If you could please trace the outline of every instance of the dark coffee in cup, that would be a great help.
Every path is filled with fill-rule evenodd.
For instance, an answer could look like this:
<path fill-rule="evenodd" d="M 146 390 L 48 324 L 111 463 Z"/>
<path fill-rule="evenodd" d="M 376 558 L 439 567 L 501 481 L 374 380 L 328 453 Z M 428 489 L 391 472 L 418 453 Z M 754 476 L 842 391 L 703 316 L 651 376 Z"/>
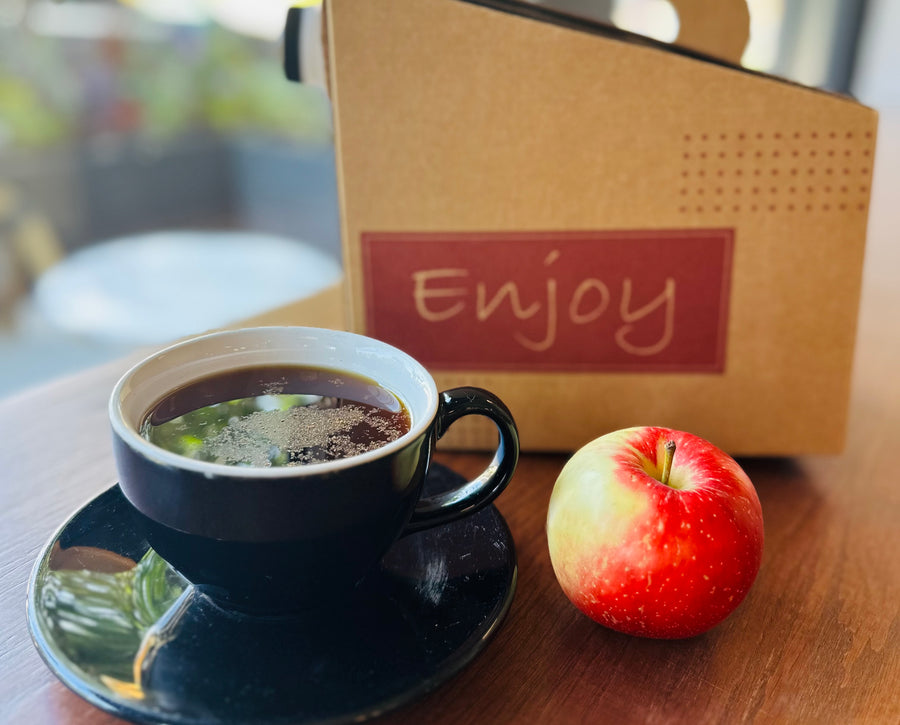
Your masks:
<path fill-rule="evenodd" d="M 150 410 L 141 427 L 143 437 L 163 449 L 198 460 L 229 465 L 262 467 L 299 465 L 337 460 L 376 449 L 404 435 L 410 429 L 410 414 L 397 395 L 364 376 L 333 369 L 291 365 L 271 365 L 231 370 L 204 377 L 169 393 Z"/>

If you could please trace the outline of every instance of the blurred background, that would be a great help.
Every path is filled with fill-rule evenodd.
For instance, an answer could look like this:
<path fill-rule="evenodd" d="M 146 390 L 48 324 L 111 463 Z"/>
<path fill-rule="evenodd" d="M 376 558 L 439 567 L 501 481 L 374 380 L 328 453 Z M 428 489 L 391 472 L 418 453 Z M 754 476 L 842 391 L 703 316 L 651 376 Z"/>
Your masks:
<path fill-rule="evenodd" d="M 284 22 L 291 4 L 305 5 L 306 19 L 316 21 L 320 3 L 283 0 L 0 0 L 0 397 L 96 363 L 278 307 L 334 283 L 340 276 L 340 243 L 330 107 L 319 76 L 299 85 L 286 81 L 282 65 Z M 893 72 L 900 64 L 900 3 L 890 0 L 750 0 L 751 37 L 742 62 L 746 66 L 808 85 L 854 95 L 879 110 L 900 107 L 900 83 Z M 669 41 L 677 36 L 678 17 L 666 0 L 544 0 L 538 3 Z"/>

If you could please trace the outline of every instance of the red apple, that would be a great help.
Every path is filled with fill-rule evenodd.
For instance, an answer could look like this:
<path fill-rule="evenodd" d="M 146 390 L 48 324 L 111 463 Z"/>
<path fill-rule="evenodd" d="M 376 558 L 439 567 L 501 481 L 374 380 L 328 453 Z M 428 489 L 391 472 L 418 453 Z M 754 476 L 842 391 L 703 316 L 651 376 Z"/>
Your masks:
<path fill-rule="evenodd" d="M 547 534 L 552 567 L 564 592 L 577 608 L 603 625 L 624 633 L 655 638 L 685 638 L 705 632 L 725 619 L 743 599 L 755 580 L 761 562 L 764 534 L 760 502 L 749 478 L 734 460 L 712 444 L 692 434 L 656 427 L 617 430 L 592 441 L 576 452 L 561 470 L 548 505 Z"/>

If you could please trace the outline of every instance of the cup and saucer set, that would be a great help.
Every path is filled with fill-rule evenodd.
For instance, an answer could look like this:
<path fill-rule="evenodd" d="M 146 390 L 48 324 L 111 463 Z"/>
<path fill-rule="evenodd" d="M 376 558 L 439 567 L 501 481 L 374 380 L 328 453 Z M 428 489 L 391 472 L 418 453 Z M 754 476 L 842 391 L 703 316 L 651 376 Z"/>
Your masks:
<path fill-rule="evenodd" d="M 440 391 L 421 364 L 387 344 L 354 334 L 313 328 L 269 327 L 214 333 L 173 345 L 136 365 L 117 383 L 110 400 L 110 418 L 119 482 L 80 508 L 49 541 L 36 562 L 29 585 L 27 612 L 33 641 L 50 670 L 76 694 L 105 711 L 134 722 L 202 725 L 361 722 L 416 700 L 457 674 L 486 647 L 510 608 L 517 580 L 515 547 L 507 524 L 491 502 L 507 485 L 518 460 L 518 436 L 511 414 L 495 395 L 475 387 Z M 235 379 L 249 376 L 262 380 L 250 397 L 269 406 L 251 421 L 255 431 L 217 431 L 217 441 L 227 434 L 242 446 L 273 420 L 295 414 L 284 403 L 343 400 L 322 385 L 352 386 L 363 379 L 369 387 L 352 398 L 363 406 L 400 408 L 406 422 L 397 433 L 330 458 L 292 465 L 239 465 L 195 457 L 147 433 L 148 424 L 174 422 L 182 428 L 173 438 L 196 447 L 197 433 L 182 426 L 193 419 L 215 428 L 210 409 L 238 404 Z M 498 427 L 498 448 L 484 472 L 470 481 L 432 460 L 435 443 L 455 419 L 472 414 L 489 417 Z"/>

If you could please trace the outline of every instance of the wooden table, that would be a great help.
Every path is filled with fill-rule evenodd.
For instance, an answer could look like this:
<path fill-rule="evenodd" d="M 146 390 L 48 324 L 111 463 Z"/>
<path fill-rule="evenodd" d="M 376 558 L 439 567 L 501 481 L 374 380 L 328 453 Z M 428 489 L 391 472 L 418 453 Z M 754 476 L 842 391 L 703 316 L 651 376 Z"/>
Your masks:
<path fill-rule="evenodd" d="M 668 642 L 637 639 L 606 630 L 576 612 L 559 589 L 550 566 L 544 530 L 545 508 L 564 457 L 528 455 L 498 505 L 513 531 L 519 558 L 519 586 L 512 610 L 497 637 L 471 666 L 431 695 L 384 718 L 388 723 L 741 723 L 900 723 L 900 394 L 900 244 L 895 243 L 900 214 L 895 191 L 900 185 L 900 118 L 882 120 L 846 452 L 839 456 L 743 460 L 743 465 L 757 486 L 765 514 L 766 550 L 758 581 L 734 615 L 713 631 L 693 640 Z M 25 621 L 26 584 L 33 561 L 46 540 L 70 512 L 115 481 L 105 408 L 108 393 L 126 363 L 118 361 L 0 402 L 0 685 L 0 723 L 118 723 L 70 693 L 42 663 L 29 638 Z M 482 455 L 444 455 L 444 460 L 463 473 L 474 473 L 485 464 Z"/>

